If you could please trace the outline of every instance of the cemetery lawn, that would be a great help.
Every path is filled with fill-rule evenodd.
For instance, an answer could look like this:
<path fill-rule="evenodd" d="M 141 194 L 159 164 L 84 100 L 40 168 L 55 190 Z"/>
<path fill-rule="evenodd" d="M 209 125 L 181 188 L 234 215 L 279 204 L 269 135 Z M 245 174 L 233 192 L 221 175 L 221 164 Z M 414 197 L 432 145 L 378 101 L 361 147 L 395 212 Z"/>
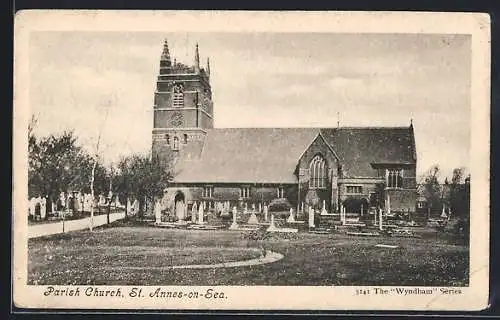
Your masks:
<path fill-rule="evenodd" d="M 423 230 L 423 238 L 356 237 L 338 233 L 329 235 L 305 233 L 291 234 L 285 239 L 275 236 L 262 240 L 248 239 L 243 232 L 222 230 L 206 231 L 165 229 L 143 226 L 133 226 L 125 222 L 115 222 L 109 226 L 97 228 L 91 234 L 88 230 L 31 239 L 28 244 L 28 284 L 49 285 L 222 285 L 347 285 L 430 286 L 468 286 L 469 251 L 467 246 L 456 244 L 453 240 L 431 230 Z M 199 269 L 167 269 L 170 265 L 208 264 L 257 258 L 264 249 L 284 254 L 284 258 L 274 263 L 246 267 Z M 399 248 L 378 248 L 377 244 L 395 245 Z"/>

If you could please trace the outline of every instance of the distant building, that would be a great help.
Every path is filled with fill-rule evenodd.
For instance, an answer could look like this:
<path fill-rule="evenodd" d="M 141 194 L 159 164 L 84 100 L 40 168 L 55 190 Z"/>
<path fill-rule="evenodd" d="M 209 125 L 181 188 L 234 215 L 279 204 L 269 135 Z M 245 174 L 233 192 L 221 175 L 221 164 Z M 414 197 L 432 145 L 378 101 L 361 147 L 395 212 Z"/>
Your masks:
<path fill-rule="evenodd" d="M 208 59 L 204 68 L 200 66 L 199 52 L 196 44 L 194 66 L 188 66 L 172 60 L 165 40 L 154 99 L 153 156 L 162 161 L 172 158 L 174 179 L 165 194 L 164 202 L 170 211 L 180 219 L 184 218 L 194 202 L 204 201 L 207 207 L 214 208 L 220 202 L 230 202 L 232 206 L 247 203 L 248 207 L 268 204 L 274 199 L 285 198 L 295 208 L 300 209 L 304 206 L 312 206 L 319 209 L 324 205 L 329 212 L 338 212 L 341 205 L 345 206 L 348 212 L 367 212 L 369 207 L 390 205 L 392 211 L 415 211 L 417 194 L 416 189 L 416 169 L 417 159 L 413 124 L 400 127 L 342 127 L 320 128 L 265 128 L 225 129 L 213 127 L 214 106 L 210 81 L 210 67 Z"/>

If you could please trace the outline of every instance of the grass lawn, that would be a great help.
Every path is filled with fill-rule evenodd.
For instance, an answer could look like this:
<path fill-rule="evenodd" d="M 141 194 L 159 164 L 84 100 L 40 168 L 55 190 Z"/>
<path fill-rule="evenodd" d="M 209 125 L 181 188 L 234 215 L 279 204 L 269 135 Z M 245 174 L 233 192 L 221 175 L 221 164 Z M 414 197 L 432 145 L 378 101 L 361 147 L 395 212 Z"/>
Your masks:
<path fill-rule="evenodd" d="M 350 237 L 343 234 L 332 234 L 328 235 L 303 233 L 293 234 L 287 239 L 248 240 L 242 232 L 222 230 L 208 231 L 164 229 L 142 226 L 132 226 L 122 222 L 115 222 L 111 227 L 97 228 L 93 233 L 82 231 L 33 239 L 29 240 L 28 284 L 81 285 L 85 284 L 106 285 L 377 285 L 468 286 L 469 251 L 467 246 L 456 244 L 442 235 L 428 230 L 421 239 L 406 238 L 376 237 L 372 238 Z M 191 269 L 167 269 L 161 267 L 190 264 L 207 264 L 250 259 L 258 257 L 262 248 L 284 254 L 284 259 L 268 264 L 235 268 Z M 376 244 L 399 245 L 396 249 L 375 247 Z"/>

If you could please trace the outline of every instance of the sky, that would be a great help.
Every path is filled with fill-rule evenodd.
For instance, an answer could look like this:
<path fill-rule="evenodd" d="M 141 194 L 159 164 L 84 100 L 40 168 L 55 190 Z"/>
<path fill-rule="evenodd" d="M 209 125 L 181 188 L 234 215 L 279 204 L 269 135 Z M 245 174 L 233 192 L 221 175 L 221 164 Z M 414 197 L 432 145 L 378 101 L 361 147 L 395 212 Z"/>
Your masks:
<path fill-rule="evenodd" d="M 163 42 L 167 38 L 172 57 L 185 64 L 193 64 L 195 43 L 199 44 L 202 68 L 210 56 L 215 127 L 336 127 L 339 120 L 341 126 L 407 126 L 413 120 L 417 147 L 417 174 L 421 175 L 436 163 L 440 166 L 443 180 L 456 167 L 469 167 L 470 137 L 470 122 L 471 38 L 466 35 L 408 34 L 274 33 L 195 33 L 39 31 L 30 34 L 30 110 L 38 119 L 35 132 L 39 137 L 73 129 L 83 147 L 91 150 L 101 131 L 102 157 L 107 164 L 118 161 L 122 155 L 150 152 L 153 121 L 153 101 Z"/>

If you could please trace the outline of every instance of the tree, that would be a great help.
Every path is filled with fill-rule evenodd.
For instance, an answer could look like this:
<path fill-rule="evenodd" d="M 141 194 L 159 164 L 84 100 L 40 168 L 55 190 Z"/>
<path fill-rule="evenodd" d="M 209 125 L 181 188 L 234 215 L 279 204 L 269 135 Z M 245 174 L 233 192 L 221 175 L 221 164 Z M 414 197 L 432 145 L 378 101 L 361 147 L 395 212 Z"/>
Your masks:
<path fill-rule="evenodd" d="M 423 190 L 422 190 L 427 200 L 428 206 L 434 213 L 439 211 L 441 207 L 442 201 L 442 189 L 440 185 L 438 180 L 440 172 L 440 169 L 438 165 L 433 165 L 427 172 L 424 176 L 421 183 Z"/>
<path fill-rule="evenodd" d="M 139 215 L 142 216 L 144 212 L 145 200 L 154 202 L 155 198 L 162 196 L 164 191 L 171 180 L 172 176 L 169 170 L 170 166 L 166 167 L 159 162 L 157 158 L 153 158 L 138 154 L 123 158 L 119 162 L 117 168 L 117 173 L 115 176 L 113 184 L 116 186 L 118 193 L 126 199 L 133 197 L 139 201 Z"/>
<path fill-rule="evenodd" d="M 81 147 L 77 145 L 77 139 L 71 131 L 66 131 L 59 135 L 53 134 L 43 138 L 38 139 L 31 133 L 29 144 L 28 190 L 29 196 L 47 196 L 48 200 L 48 208 L 50 208 L 50 204 L 55 202 L 60 193 L 70 190 L 79 190 L 85 180 L 83 174 L 88 163 L 88 159 Z"/>
<path fill-rule="evenodd" d="M 453 170 L 451 182 L 449 189 L 448 200 L 452 213 L 455 217 L 464 218 L 468 218 L 469 214 L 470 206 L 469 200 L 470 196 L 470 189 L 469 185 L 470 181 L 470 175 L 465 177 L 466 168 L 457 168 Z"/>

